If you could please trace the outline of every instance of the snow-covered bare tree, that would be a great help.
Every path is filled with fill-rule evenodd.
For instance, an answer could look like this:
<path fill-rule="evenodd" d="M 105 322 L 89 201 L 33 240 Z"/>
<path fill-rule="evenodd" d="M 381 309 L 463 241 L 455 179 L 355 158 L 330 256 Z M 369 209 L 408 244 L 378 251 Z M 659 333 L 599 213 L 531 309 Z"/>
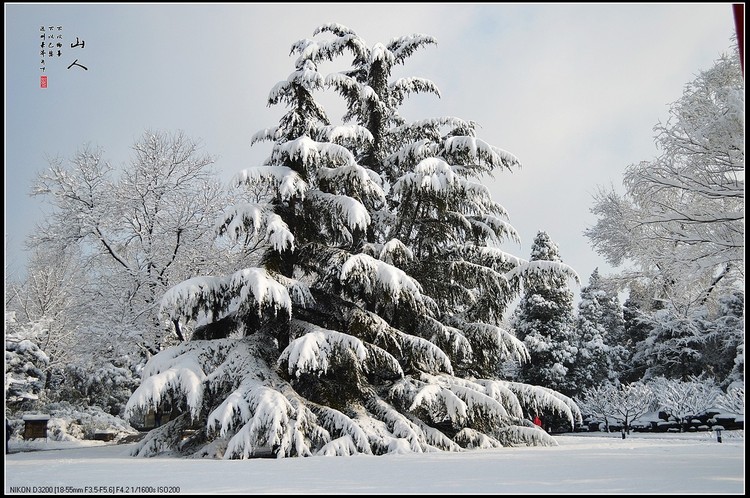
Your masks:
<path fill-rule="evenodd" d="M 120 354 L 122 349 L 113 344 L 111 336 L 98 333 L 97 324 L 100 313 L 97 305 L 102 297 L 96 293 L 97 286 L 92 284 L 85 262 L 76 246 L 69 246 L 62 251 L 52 250 L 45 246 L 38 246 L 29 259 L 25 279 L 6 283 L 6 315 L 14 317 L 6 325 L 6 354 L 31 356 L 36 359 L 23 368 L 40 369 L 42 375 L 34 374 L 35 404 L 37 409 L 48 409 L 51 403 L 62 401 L 78 406 L 96 405 L 114 415 L 118 415 L 137 384 L 134 365 L 129 363 L 131 359 Z M 17 406 L 10 400 L 19 398 L 12 390 L 6 390 L 6 401 L 12 406 Z M 41 381 L 42 386 L 36 390 L 36 384 Z"/>
<path fill-rule="evenodd" d="M 96 339 L 83 340 L 79 335 L 83 318 L 91 311 L 90 297 L 85 295 L 86 275 L 77 250 L 73 247 L 60 251 L 38 247 L 30 256 L 27 266 L 26 278 L 10 287 L 6 286 L 9 301 L 6 305 L 6 311 L 13 311 L 17 323 L 16 334 L 37 344 L 47 357 L 46 370 L 61 368 L 68 364 L 84 351 Z"/>
<path fill-rule="evenodd" d="M 630 432 L 631 425 L 634 420 L 655 408 L 656 397 L 650 385 L 640 382 L 625 384 L 606 382 L 602 385 L 585 389 L 580 396 L 575 398 L 582 412 L 598 416 L 604 419 L 607 431 L 609 432 L 609 420 L 611 419 L 619 423 L 626 433 Z"/>
<path fill-rule="evenodd" d="M 606 432 L 610 432 L 610 418 L 614 412 L 612 404 L 612 399 L 613 392 L 616 387 L 611 383 L 607 382 L 600 385 L 586 388 L 578 395 L 573 398 L 581 410 L 584 417 L 594 417 L 595 422 L 603 421 Z"/>
<path fill-rule="evenodd" d="M 584 232 L 595 249 L 616 267 L 629 261 L 637 266 L 631 275 L 650 278 L 660 284 L 659 298 L 670 302 L 684 314 L 684 308 L 715 300 L 717 287 L 737 285 L 744 288 L 744 172 L 745 154 L 744 121 L 744 82 L 736 48 L 731 54 L 722 56 L 709 70 L 700 72 L 696 79 L 686 85 L 683 96 L 671 105 L 669 120 L 655 127 L 655 142 L 662 152 L 656 159 L 628 166 L 624 176 L 625 195 L 602 188 L 596 196 L 592 211 L 598 218 L 597 224 Z"/>
<path fill-rule="evenodd" d="M 551 277 L 543 272 L 526 278 L 521 300 L 515 317 L 515 333 L 519 340 L 523 341 L 529 351 L 531 360 L 521 367 L 521 378 L 524 382 L 546 386 L 572 396 L 577 392 L 576 380 L 572 374 L 578 355 L 578 341 L 575 335 L 573 293 L 567 283 L 571 275 L 559 274 Z M 543 230 L 536 235 L 531 252 L 531 263 L 537 265 L 540 269 L 562 263 L 558 247 Z"/>
<path fill-rule="evenodd" d="M 731 413 L 744 415 L 745 397 L 745 392 L 744 387 L 738 387 L 730 386 L 726 391 L 726 392 L 719 395 L 716 401 L 716 406 Z"/>
<path fill-rule="evenodd" d="M 658 377 L 649 381 L 649 385 L 655 394 L 657 401 L 665 411 L 675 418 L 680 424 L 681 432 L 685 429 L 685 425 L 691 417 L 702 414 L 715 406 L 722 392 L 712 379 L 707 379 L 692 375 L 688 380 L 670 379 L 663 377 Z"/>
<path fill-rule="evenodd" d="M 111 344 L 123 347 L 130 355 L 138 347 L 143 358 L 159 352 L 163 342 L 174 342 L 174 338 L 162 338 L 158 311 L 160 297 L 169 286 L 206 269 L 208 265 L 203 249 L 213 241 L 214 206 L 220 202 L 221 190 L 210 169 L 213 159 L 199 150 L 199 144 L 181 133 L 147 131 L 132 145 L 133 157 L 116 178 L 117 171 L 102 158 L 102 151 L 87 145 L 81 148 L 67 164 L 59 159 L 52 160 L 50 168 L 38 176 L 31 194 L 44 196 L 55 208 L 28 241 L 30 245 L 62 251 L 75 244 L 86 257 L 87 275 L 96 285 L 98 316 L 90 316 L 87 321 L 91 333 L 108 336 Z"/>
<path fill-rule="evenodd" d="M 252 139 L 273 141 L 272 153 L 264 164 L 238 173 L 237 185 L 264 185 L 272 190 L 269 199 L 256 198 L 227 208 L 219 225 L 219 233 L 259 241 L 265 250 L 260 267 L 242 268 L 226 276 L 194 277 L 168 289 L 161 304 L 167 322 L 190 340 L 152 357 L 127 408 L 131 413 L 168 404 L 181 407 L 185 414 L 151 433 L 135 451 L 142 456 L 169 450 L 210 457 L 247 458 L 268 447 L 279 457 L 335 454 L 413 452 L 555 442 L 524 417 L 532 410 L 560 414 L 571 426 L 581 415 L 572 399 L 548 388 L 502 380 L 495 374 L 501 359 L 527 360 L 526 347 L 500 325 L 503 312 L 524 280 L 575 272 L 560 262 L 528 262 L 500 250 L 501 241 L 515 234 L 502 208 L 478 180 L 483 175 L 517 166 L 516 157 L 475 137 L 475 124 L 455 118 L 431 118 L 408 123 L 397 114 L 402 101 L 411 93 L 438 91 L 433 83 L 421 78 L 391 79 L 391 70 L 420 48 L 436 43 L 429 35 L 408 35 L 369 47 L 351 28 L 329 23 L 291 47 L 297 57 L 294 71 L 271 90 L 268 105 L 285 104 L 288 110 L 277 126 L 261 131 Z M 342 125 L 333 125 L 313 94 L 327 86 L 342 94 L 348 108 Z M 351 52 L 353 69 L 323 77 L 319 64 Z M 192 424 L 200 429 L 190 439 L 181 440 L 181 430 Z"/>

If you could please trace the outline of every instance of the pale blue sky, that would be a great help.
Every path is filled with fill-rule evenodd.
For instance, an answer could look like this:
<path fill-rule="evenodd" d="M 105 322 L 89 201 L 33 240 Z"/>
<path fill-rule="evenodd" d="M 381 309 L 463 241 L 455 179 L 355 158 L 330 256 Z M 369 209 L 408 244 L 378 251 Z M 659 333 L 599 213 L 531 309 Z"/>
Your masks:
<path fill-rule="evenodd" d="M 610 268 L 592 250 L 582 232 L 596 221 L 589 211 L 597 185 L 620 185 L 625 166 L 656 156 L 652 127 L 667 118 L 668 104 L 679 98 L 685 85 L 731 48 L 734 26 L 731 4 L 424 4 L 5 4 L 5 202 L 6 272 L 22 273 L 26 258 L 22 242 L 44 216 L 39 200 L 28 196 L 34 176 L 48 167 L 46 157 L 69 157 L 86 142 L 103 148 L 109 162 L 118 166 L 130 160 L 129 146 L 146 129 L 180 130 L 203 143 L 205 152 L 218 156 L 216 166 L 228 180 L 236 171 L 263 161 L 269 149 L 250 145 L 250 137 L 258 130 L 276 125 L 284 109 L 265 105 L 270 88 L 294 69 L 289 47 L 298 39 L 311 37 L 315 27 L 333 21 L 354 29 L 370 44 L 412 33 L 432 34 L 439 42 L 413 55 L 399 74 L 426 77 L 437 84 L 443 97 L 419 96 L 407 104 L 402 114 L 408 119 L 448 115 L 479 122 L 481 138 L 518 156 L 523 168 L 512 174 L 504 173 L 487 183 L 498 202 L 505 206 L 523 244 L 508 244 L 504 249 L 526 259 L 536 232 L 545 229 L 560 248 L 562 259 L 580 273 L 584 286 L 595 266 L 607 273 Z M 39 88 L 39 26 L 61 25 L 67 44 L 60 59 L 47 60 L 48 89 Z M 84 49 L 68 48 L 76 36 L 85 41 Z M 65 69 L 76 58 L 89 69 Z M 331 118 L 339 121 L 341 112 L 329 112 Z"/>

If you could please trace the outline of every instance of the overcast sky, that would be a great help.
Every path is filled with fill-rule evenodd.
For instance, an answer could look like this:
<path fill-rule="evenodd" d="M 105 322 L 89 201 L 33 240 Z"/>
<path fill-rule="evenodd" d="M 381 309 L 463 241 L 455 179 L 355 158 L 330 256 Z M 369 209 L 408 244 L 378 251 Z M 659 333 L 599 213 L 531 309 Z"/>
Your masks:
<path fill-rule="evenodd" d="M 371 45 L 414 32 L 434 36 L 439 43 L 416 52 L 396 75 L 426 77 L 438 85 L 443 96 L 419 95 L 406 104 L 401 115 L 410 120 L 439 116 L 454 116 L 479 123 L 479 137 L 518 156 L 523 168 L 511 174 L 504 172 L 487 183 L 497 201 L 505 207 L 522 240 L 503 249 L 528 260 L 535 233 L 544 229 L 559 246 L 562 259 L 578 272 L 584 286 L 596 266 L 605 274 L 613 271 L 591 248 L 582 231 L 596 222 L 590 211 L 597 186 L 620 185 L 626 166 L 657 156 L 652 127 L 668 118 L 668 104 L 680 98 L 685 85 L 733 46 L 734 22 L 730 3 L 680 4 L 405 4 L 5 4 L 5 260 L 7 272 L 22 273 L 26 260 L 23 241 L 45 214 L 41 199 L 28 197 L 34 177 L 48 167 L 47 157 L 71 157 L 85 142 L 102 148 L 112 165 L 124 165 L 130 158 L 130 146 L 147 129 L 180 130 L 203 143 L 204 151 L 219 157 L 216 165 L 226 180 L 241 169 L 258 164 L 269 154 L 268 143 L 250 147 L 250 138 L 258 130 L 276 125 L 285 109 L 265 105 L 272 86 L 293 71 L 292 43 L 311 36 L 318 25 L 334 22 L 351 27 Z M 45 72 L 40 71 L 40 26 L 62 27 L 62 55 L 45 59 Z M 341 112 L 329 111 L 330 119 L 340 122 Z M 47 76 L 47 89 L 39 88 L 41 75 Z M 78 38 L 82 46 L 71 48 Z"/>

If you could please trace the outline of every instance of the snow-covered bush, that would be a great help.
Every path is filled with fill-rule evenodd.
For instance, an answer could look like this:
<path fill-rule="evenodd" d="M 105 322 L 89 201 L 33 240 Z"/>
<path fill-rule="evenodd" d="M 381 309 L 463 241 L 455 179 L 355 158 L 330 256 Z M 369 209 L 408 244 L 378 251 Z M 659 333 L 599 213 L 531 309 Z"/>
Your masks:
<path fill-rule="evenodd" d="M 46 354 L 40 349 L 38 345 L 27 339 L 23 339 L 14 335 L 7 335 L 5 339 L 5 393 L 6 409 L 12 412 L 20 410 L 30 410 L 38 407 L 38 401 L 43 395 L 46 378 L 45 370 L 49 360 Z"/>

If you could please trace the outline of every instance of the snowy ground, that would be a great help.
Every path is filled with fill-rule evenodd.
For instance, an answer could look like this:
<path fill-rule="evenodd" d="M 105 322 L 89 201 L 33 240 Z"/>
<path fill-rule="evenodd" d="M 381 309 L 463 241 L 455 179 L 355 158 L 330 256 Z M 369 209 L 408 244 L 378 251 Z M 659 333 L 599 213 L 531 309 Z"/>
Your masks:
<path fill-rule="evenodd" d="M 510 448 L 467 452 L 370 456 L 296 458 L 228 461 L 163 458 L 141 459 L 128 456 L 134 443 L 116 445 L 92 441 L 76 447 L 74 442 L 13 441 L 5 462 L 5 493 L 118 494 L 425 494 L 744 494 L 744 431 L 722 431 L 722 443 L 718 443 L 714 433 L 669 434 L 634 433 L 624 441 L 619 434 L 594 433 L 556 436 L 559 447 Z M 55 451 L 27 451 L 33 449 L 46 449 Z"/>

